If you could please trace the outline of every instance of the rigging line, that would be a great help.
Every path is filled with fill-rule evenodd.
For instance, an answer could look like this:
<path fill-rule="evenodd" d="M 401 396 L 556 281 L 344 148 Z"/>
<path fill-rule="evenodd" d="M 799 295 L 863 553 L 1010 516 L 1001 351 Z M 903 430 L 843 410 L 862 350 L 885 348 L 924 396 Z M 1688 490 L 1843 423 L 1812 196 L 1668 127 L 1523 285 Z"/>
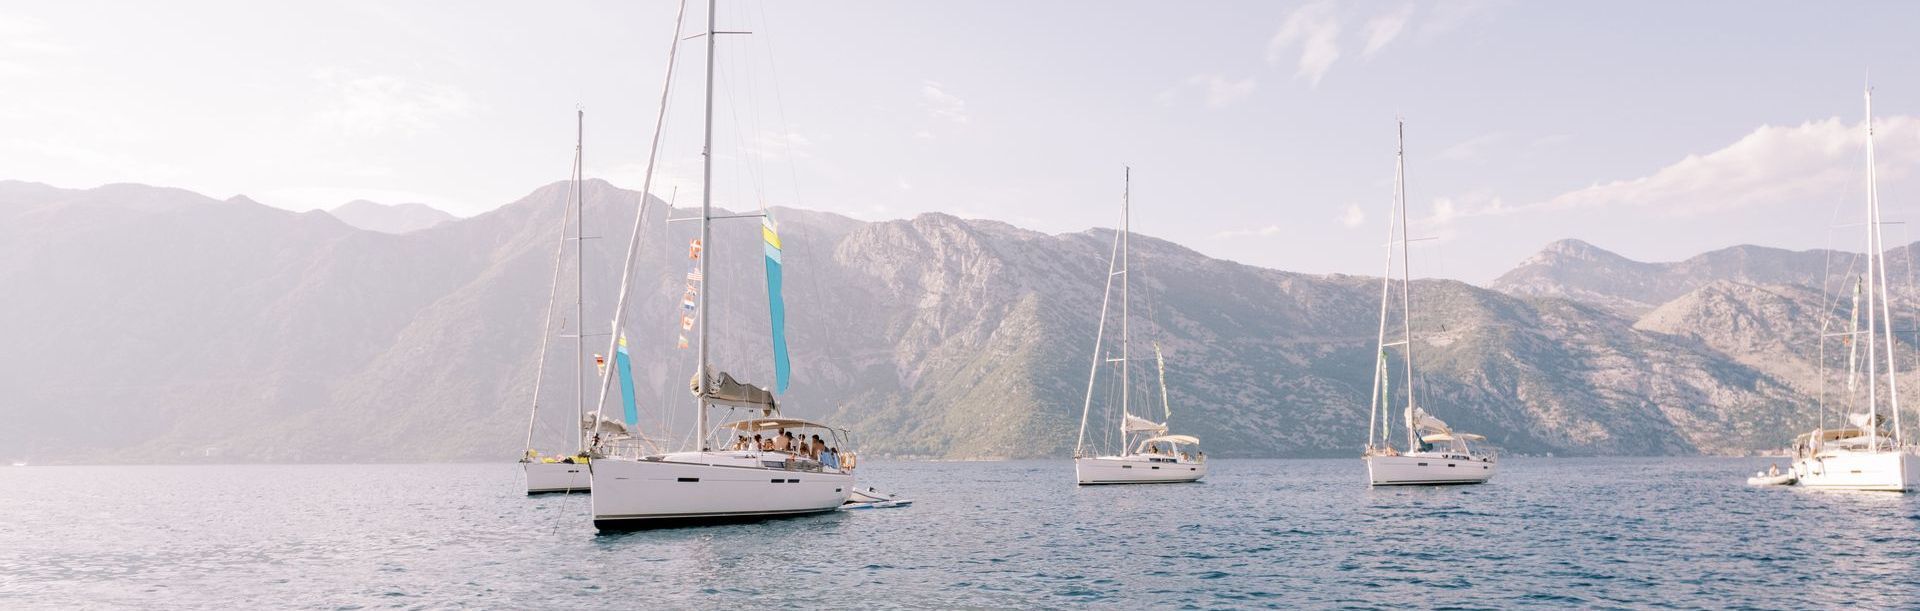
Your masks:
<path fill-rule="evenodd" d="M 759 79 L 755 78 L 755 73 L 752 68 L 753 62 L 749 52 L 737 52 L 730 56 L 742 76 L 742 84 L 747 102 L 748 120 L 753 130 L 749 140 L 765 145 L 766 133 L 761 124 L 761 113 L 759 107 L 760 96 L 758 92 Z M 745 161 L 753 166 L 755 180 L 753 184 L 758 205 L 763 211 L 766 207 L 765 162 L 767 154 L 763 153 L 751 155 Z M 751 26 L 753 23 L 744 3 L 734 5 L 733 9 L 740 14 L 739 19 Z M 777 136 L 783 150 L 787 135 L 782 133 Z"/>
<path fill-rule="evenodd" d="M 741 181 L 748 184 L 756 198 L 760 198 L 763 191 L 759 186 L 761 182 L 755 165 L 759 152 L 748 146 L 739 112 L 740 104 L 736 98 L 736 89 L 748 87 L 735 82 L 736 76 L 727 71 L 721 71 L 717 73 L 728 101 L 727 109 L 733 124 L 731 135 L 736 147 L 735 170 L 741 176 Z M 744 209 L 737 203 L 731 205 L 728 209 L 734 212 L 740 212 Z M 738 61 L 737 54 L 731 54 L 732 61 Z M 750 81 L 750 77 L 739 80 Z"/>
<path fill-rule="evenodd" d="M 543 387 L 545 364 L 553 332 L 553 319 L 564 258 L 566 242 L 566 230 L 572 220 L 572 206 L 566 205 L 572 201 L 575 184 L 570 180 L 568 194 L 562 205 L 563 210 L 554 259 L 554 268 L 546 312 L 539 356 L 536 362 L 536 378 L 534 387 L 524 450 L 533 451 L 532 443 L 540 398 L 540 392 Z M 569 174 L 570 176 L 578 170 L 580 160 L 577 149 Z"/>
<path fill-rule="evenodd" d="M 776 97 L 775 106 L 782 132 L 792 134 L 792 125 L 787 119 L 784 110 L 785 106 L 778 69 L 774 59 L 776 55 L 773 48 L 773 37 L 769 34 L 763 38 L 767 55 L 770 79 Z M 791 183 L 796 207 L 800 206 L 803 201 L 800 192 L 797 165 L 789 154 L 787 164 L 790 174 Z M 759 3 L 763 25 L 768 22 L 765 13 L 766 3 Z M 770 32 L 773 28 L 763 28 Z"/>
<path fill-rule="evenodd" d="M 1830 215 L 1831 220 L 1826 236 L 1826 246 L 1823 257 L 1822 288 L 1822 307 L 1819 313 L 1823 321 L 1820 326 L 1824 329 L 1833 319 L 1833 308 L 1837 306 L 1838 295 L 1833 291 L 1832 260 L 1836 251 L 1833 249 L 1834 231 L 1833 227 L 1839 219 L 1842 201 L 1836 201 Z M 1828 365 L 1824 353 L 1827 342 L 1824 337 L 1818 340 L 1818 362 L 1815 369 L 1819 376 L 1816 404 L 1818 413 L 1817 419 L 1818 427 L 1824 430 L 1826 421 L 1827 401 L 1826 383 L 1829 377 L 1825 369 Z M 1850 261 L 1847 272 L 1850 276 L 1852 266 Z"/>

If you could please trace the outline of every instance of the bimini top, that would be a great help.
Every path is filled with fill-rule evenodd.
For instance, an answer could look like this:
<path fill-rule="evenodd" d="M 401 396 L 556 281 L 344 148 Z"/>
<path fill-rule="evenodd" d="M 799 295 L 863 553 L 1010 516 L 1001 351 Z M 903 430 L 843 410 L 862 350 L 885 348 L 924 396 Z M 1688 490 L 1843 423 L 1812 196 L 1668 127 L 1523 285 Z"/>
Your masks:
<path fill-rule="evenodd" d="M 1141 443 L 1168 442 L 1179 444 L 1198 444 L 1199 440 L 1195 437 L 1187 435 L 1165 435 L 1149 438 Z"/>
<path fill-rule="evenodd" d="M 1486 440 L 1483 435 L 1469 433 L 1453 432 L 1425 435 L 1420 438 L 1424 442 L 1441 442 L 1459 440 L 1476 442 Z"/>
<path fill-rule="evenodd" d="M 760 432 L 794 428 L 813 428 L 832 429 L 836 427 L 795 418 L 772 417 L 743 420 L 723 425 L 722 428 L 731 429 L 744 432 Z"/>
<path fill-rule="evenodd" d="M 1865 429 L 1850 427 L 1828 429 L 1817 429 L 1812 432 L 1799 435 L 1795 438 L 1795 443 L 1799 444 L 1808 442 L 1815 439 L 1825 442 L 1857 437 L 1869 436 L 1869 432 Z"/>

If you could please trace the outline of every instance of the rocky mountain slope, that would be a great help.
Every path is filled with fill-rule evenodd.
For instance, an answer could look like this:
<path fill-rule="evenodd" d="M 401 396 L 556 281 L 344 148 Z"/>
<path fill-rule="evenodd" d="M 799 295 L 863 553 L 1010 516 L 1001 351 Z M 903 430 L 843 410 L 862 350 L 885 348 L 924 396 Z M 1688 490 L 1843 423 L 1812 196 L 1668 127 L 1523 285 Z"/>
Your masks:
<path fill-rule="evenodd" d="M 1567 298 L 1595 304 L 1629 315 L 1641 314 L 1703 285 L 1719 280 L 1762 285 L 1792 284 L 1819 287 L 1824 276 L 1840 272 L 1852 259 L 1830 251 L 1796 251 L 1745 245 L 1708 252 L 1679 262 L 1650 263 L 1632 260 L 1579 240 L 1570 239 L 1553 242 L 1512 270 L 1495 279 L 1489 288 L 1515 295 Z"/>
<path fill-rule="evenodd" d="M 566 185 L 549 185 L 492 212 L 399 235 L 356 229 L 323 212 L 291 213 L 241 199 L 223 202 L 181 191 L 128 184 L 69 191 L 30 183 L 0 182 L 0 335 L 15 339 L 0 354 L 0 456 L 29 456 L 39 462 L 506 460 L 522 448 Z M 783 239 L 794 386 L 782 399 L 788 414 L 846 424 L 872 453 L 951 458 L 1062 456 L 1073 450 L 1114 232 L 1100 229 L 1057 235 L 937 214 L 877 223 L 803 210 L 774 209 Z M 1449 281 L 1416 281 L 1416 345 L 1423 363 L 1421 402 L 1463 429 L 1484 433 L 1511 453 L 1654 454 L 1743 452 L 1783 444 L 1809 394 L 1784 371 L 1683 332 L 1686 316 L 1637 321 L 1570 291 L 1517 296 Z M 1149 355 L 1154 342 L 1165 354 L 1173 427 L 1200 436 L 1215 456 L 1353 456 L 1364 437 L 1379 299 L 1378 279 L 1298 274 L 1215 260 L 1170 242 L 1135 236 L 1135 409 L 1154 410 Z M 658 203 L 650 209 L 628 326 L 646 431 L 666 443 L 690 437 L 692 352 L 674 348 L 690 223 L 666 223 Z M 718 222 L 708 286 L 717 365 L 748 380 L 771 380 L 758 223 Z M 586 189 L 590 236 L 585 257 L 587 353 L 604 352 L 618 263 L 641 195 L 593 180 Z M 574 402 L 573 339 L 560 337 L 548 362 L 536 443 L 552 451 L 567 446 Z M 1091 438 L 1109 435 L 1115 377 L 1107 370 L 1096 387 Z M 555 315 L 556 335 L 578 334 L 582 322 L 566 307 Z M 1644 304 L 1664 293 L 1648 289 L 1625 297 Z M 559 288 L 560 303 L 575 299 L 570 281 Z"/>
<path fill-rule="evenodd" d="M 1775 407 L 1790 426 L 1804 428 L 1818 419 L 1823 406 L 1831 413 L 1864 410 L 1864 377 L 1857 378 L 1852 392 L 1847 385 L 1848 351 L 1853 350 L 1862 372 L 1866 366 L 1864 347 L 1851 346 L 1844 336 L 1854 315 L 1851 295 L 1864 272 L 1865 258 L 1862 254 L 1828 251 L 1794 251 L 1748 246 L 1718 250 L 1676 263 L 1649 263 L 1634 261 L 1578 241 L 1564 240 L 1553 244 L 1495 282 L 1494 287 L 1517 296 L 1567 298 L 1601 308 L 1632 324 L 1634 329 L 1720 355 L 1792 388 L 1796 404 Z M 1920 388 L 1913 372 L 1920 371 L 1920 353 L 1916 353 L 1916 293 L 1908 245 L 1887 251 L 1888 279 L 1892 285 L 1896 367 L 1900 371 L 1901 395 L 1912 397 Z M 1920 413 L 1907 407 L 1908 422 L 1920 422 Z M 1868 324 L 1867 312 L 1858 312 L 1860 326 Z"/>

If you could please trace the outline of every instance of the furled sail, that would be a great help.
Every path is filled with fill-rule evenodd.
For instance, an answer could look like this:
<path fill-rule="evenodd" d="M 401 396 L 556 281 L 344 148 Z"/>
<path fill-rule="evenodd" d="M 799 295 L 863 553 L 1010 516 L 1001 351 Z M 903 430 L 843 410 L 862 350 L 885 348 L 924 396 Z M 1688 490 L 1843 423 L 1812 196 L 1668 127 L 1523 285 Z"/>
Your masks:
<path fill-rule="evenodd" d="M 599 435 L 601 440 L 622 439 L 631 436 L 631 432 L 627 425 L 619 421 L 600 417 L 598 426 L 594 425 L 595 415 L 589 414 L 584 416 L 581 422 L 582 429 L 593 435 Z"/>
<path fill-rule="evenodd" d="M 778 409 L 774 393 L 764 388 L 738 381 L 728 373 L 719 372 L 709 380 L 707 396 L 704 398 L 710 403 L 762 409 L 774 414 Z M 700 381 L 697 374 L 690 381 L 690 391 L 698 397 Z"/>

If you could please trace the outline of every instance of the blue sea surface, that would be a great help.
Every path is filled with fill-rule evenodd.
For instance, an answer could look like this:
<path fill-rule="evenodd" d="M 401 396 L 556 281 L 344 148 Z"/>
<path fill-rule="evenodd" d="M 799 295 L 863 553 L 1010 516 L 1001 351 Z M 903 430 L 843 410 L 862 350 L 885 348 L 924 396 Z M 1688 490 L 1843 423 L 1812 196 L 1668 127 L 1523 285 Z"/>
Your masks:
<path fill-rule="evenodd" d="M 1743 477 L 1768 463 L 1763 459 L 1507 459 L 1493 482 L 1482 486 L 1369 489 L 1360 460 L 1214 460 L 1211 477 L 1199 484 L 1075 487 L 1070 461 L 960 462 L 871 462 L 862 466 L 861 483 L 916 499 L 909 508 L 865 510 L 750 524 L 597 535 L 585 495 L 526 496 L 515 464 L 34 467 L 0 469 L 0 608 L 802 608 L 1108 608 L 1339 607 L 1366 608 L 1674 607 L 1681 608 L 1920 608 L 1920 496 L 1745 487 Z"/>

